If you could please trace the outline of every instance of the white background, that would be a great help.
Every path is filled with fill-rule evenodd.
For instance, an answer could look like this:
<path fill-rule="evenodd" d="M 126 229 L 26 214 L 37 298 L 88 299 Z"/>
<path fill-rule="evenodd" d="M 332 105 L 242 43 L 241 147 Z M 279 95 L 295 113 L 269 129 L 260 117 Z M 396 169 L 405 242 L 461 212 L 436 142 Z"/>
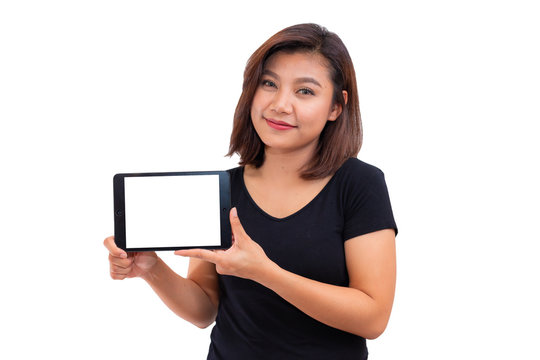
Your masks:
<path fill-rule="evenodd" d="M 248 57 L 267 38 L 284 27 L 301 22 L 318 22 L 341 36 L 356 66 L 365 136 L 360 158 L 384 170 L 398 224 L 398 282 L 393 316 L 384 335 L 369 344 L 372 359 L 540 359 L 540 350 L 535 343 L 540 332 L 539 247 L 538 133 L 540 89 L 539 14 L 534 1 L 285 1 L 259 2 L 197 1 L 34 1 L 0 1 L 0 221 L 2 294 L 0 358 L 18 359 L 43 358 L 73 359 L 116 358 L 205 359 L 210 329 L 200 330 L 172 314 L 141 279 L 114 281 L 109 278 L 107 254 L 101 241 L 113 232 L 112 175 L 118 172 L 204 170 L 226 169 L 236 166 L 237 158 L 225 159 L 234 109 L 241 89 L 243 68 Z M 185 274 L 187 260 L 166 253 L 166 261 L 181 274 Z"/>

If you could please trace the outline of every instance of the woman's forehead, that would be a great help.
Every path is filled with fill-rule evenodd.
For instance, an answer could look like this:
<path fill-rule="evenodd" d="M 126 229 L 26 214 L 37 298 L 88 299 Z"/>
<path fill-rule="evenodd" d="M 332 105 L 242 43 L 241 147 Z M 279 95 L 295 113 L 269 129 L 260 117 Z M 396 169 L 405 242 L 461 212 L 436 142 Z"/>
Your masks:
<path fill-rule="evenodd" d="M 300 77 L 314 76 L 326 78 L 330 81 L 330 75 L 328 65 L 328 61 L 319 53 L 310 51 L 310 52 L 305 51 L 289 52 L 280 51 L 271 55 L 264 64 L 263 73 L 270 73 L 273 75 L 294 75 Z"/>

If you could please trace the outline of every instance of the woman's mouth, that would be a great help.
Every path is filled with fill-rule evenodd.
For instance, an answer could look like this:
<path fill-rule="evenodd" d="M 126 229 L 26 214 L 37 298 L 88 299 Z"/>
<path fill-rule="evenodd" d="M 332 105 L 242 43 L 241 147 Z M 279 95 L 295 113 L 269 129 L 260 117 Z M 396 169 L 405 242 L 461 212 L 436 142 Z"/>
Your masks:
<path fill-rule="evenodd" d="M 295 128 L 296 127 L 285 122 L 277 120 L 264 118 L 269 126 L 277 130 L 287 130 Z"/>

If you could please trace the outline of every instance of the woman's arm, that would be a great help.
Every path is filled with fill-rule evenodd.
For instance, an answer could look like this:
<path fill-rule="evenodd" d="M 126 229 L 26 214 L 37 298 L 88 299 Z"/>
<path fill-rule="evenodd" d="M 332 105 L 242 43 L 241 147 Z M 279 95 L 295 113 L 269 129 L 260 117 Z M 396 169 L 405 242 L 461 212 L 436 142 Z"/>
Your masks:
<path fill-rule="evenodd" d="M 327 325 L 370 339 L 376 338 L 382 334 L 386 327 L 390 315 L 394 297 L 396 273 L 395 250 L 395 234 L 393 230 L 384 230 L 356 237 L 345 242 L 345 249 L 347 268 L 349 276 L 349 287 L 341 287 L 312 280 L 284 270 L 273 263 L 255 280 L 274 291 L 283 298 L 311 317 Z"/>
<path fill-rule="evenodd" d="M 393 230 L 387 229 L 356 237 L 345 242 L 346 263 L 350 281 L 348 287 L 335 286 L 312 280 L 284 270 L 269 259 L 259 245 L 249 238 L 242 227 L 234 209 L 231 212 L 231 223 L 235 240 L 232 247 L 228 251 L 188 250 L 178 251 L 177 254 L 199 258 L 216 264 L 217 273 L 238 276 L 256 281 L 270 289 L 311 317 L 330 326 L 370 339 L 376 338 L 384 331 L 390 315 L 394 296 L 396 273 L 395 246 L 395 234 Z"/>
<path fill-rule="evenodd" d="M 219 299 L 217 276 L 215 265 L 195 259 L 190 260 L 188 275 L 186 279 L 177 274 L 158 257 L 155 252 L 140 252 L 128 253 L 117 247 L 114 241 L 114 237 L 108 237 L 104 242 L 105 246 L 109 251 L 110 272 L 112 279 L 121 280 L 126 278 L 139 277 L 145 280 L 168 307 L 179 316 L 199 327 L 203 328 L 208 326 L 215 320 Z"/>
<path fill-rule="evenodd" d="M 219 295 L 217 279 L 217 275 L 214 264 L 195 259 L 190 259 L 188 274 L 186 279 L 176 273 L 160 259 L 152 269 L 141 277 L 147 282 L 166 305 L 176 314 L 184 319 L 201 328 L 205 328 L 212 324 L 216 318 L 219 299 Z"/>

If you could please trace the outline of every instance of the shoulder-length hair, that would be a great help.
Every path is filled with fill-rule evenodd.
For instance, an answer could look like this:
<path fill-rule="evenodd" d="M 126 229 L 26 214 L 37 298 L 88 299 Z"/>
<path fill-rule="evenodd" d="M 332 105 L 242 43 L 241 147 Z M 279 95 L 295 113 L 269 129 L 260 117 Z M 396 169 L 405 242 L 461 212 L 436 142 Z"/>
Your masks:
<path fill-rule="evenodd" d="M 314 157 L 301 169 L 301 177 L 305 179 L 318 179 L 334 174 L 347 158 L 357 156 L 362 144 L 362 129 L 355 72 L 351 58 L 344 44 L 337 35 L 316 24 L 299 24 L 284 29 L 272 36 L 256 50 L 248 60 L 244 73 L 243 88 L 235 112 L 228 156 L 238 153 L 240 157 L 240 165 L 252 165 L 259 168 L 264 162 L 264 144 L 253 127 L 251 116 L 251 107 L 254 96 L 260 82 L 266 61 L 270 56 L 279 51 L 284 51 L 288 53 L 301 52 L 315 53 L 323 56 L 326 60 L 333 86 L 333 105 L 340 104 L 343 111 L 335 121 L 328 121 L 321 133 Z M 347 91 L 348 97 L 346 103 L 343 95 L 342 90 Z"/>

